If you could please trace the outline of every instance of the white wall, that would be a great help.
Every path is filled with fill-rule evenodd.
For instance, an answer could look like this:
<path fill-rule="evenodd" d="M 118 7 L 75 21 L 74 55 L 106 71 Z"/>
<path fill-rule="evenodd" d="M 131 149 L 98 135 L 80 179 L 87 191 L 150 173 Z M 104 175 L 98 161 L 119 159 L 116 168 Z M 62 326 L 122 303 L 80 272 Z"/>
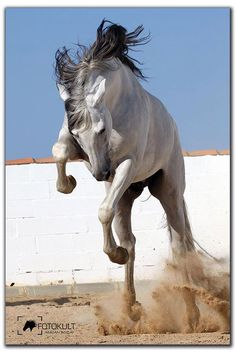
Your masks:
<path fill-rule="evenodd" d="M 97 216 L 99 206 L 104 197 L 104 186 L 102 182 L 98 182 L 91 176 L 82 163 L 75 162 L 67 164 L 67 172 L 75 177 L 77 181 L 77 187 L 71 195 L 64 195 L 57 192 L 55 187 L 56 175 L 56 164 L 39 164 L 11 165 L 6 167 L 6 279 L 7 285 L 13 282 L 17 285 L 34 285 L 56 283 L 80 283 L 101 282 L 113 280 L 123 280 L 123 267 L 110 262 L 108 258 L 102 251 L 103 245 L 102 229 Z M 229 155 L 217 156 L 185 157 L 186 175 L 187 186 L 185 195 L 194 236 L 199 243 L 216 257 L 229 256 Z M 146 188 L 143 193 L 135 202 L 132 215 L 133 229 L 136 239 L 136 252 L 135 273 L 136 279 L 143 279 L 152 278 L 156 268 L 169 253 L 169 245 L 167 229 L 163 229 L 164 219 L 164 213 L 158 201 L 152 197 L 144 201 L 150 195 Z"/>

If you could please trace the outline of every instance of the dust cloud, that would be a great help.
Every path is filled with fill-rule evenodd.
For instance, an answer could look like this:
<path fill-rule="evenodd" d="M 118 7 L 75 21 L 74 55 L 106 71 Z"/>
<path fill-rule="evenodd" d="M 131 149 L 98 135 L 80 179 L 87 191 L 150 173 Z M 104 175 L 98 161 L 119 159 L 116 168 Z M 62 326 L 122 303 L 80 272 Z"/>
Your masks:
<path fill-rule="evenodd" d="M 185 258 L 190 280 L 188 283 L 183 283 L 181 275 L 181 268 L 170 262 L 166 262 L 162 272 L 156 275 L 156 280 L 144 285 L 138 286 L 136 292 L 138 303 L 134 305 L 133 311 L 140 315 L 140 319 L 134 322 L 127 313 L 127 306 L 126 295 L 120 290 L 108 295 L 99 301 L 94 308 L 99 333 L 103 335 L 116 334 L 123 335 L 134 334 L 179 333 L 196 332 L 194 333 L 215 332 L 219 331 L 227 333 L 229 331 L 230 317 L 230 292 L 229 263 L 226 259 L 215 261 L 199 253 L 190 254 Z M 188 306 L 185 304 L 183 295 L 186 292 L 193 296 L 200 311 L 200 316 L 198 324 L 195 328 L 190 330 L 188 325 Z"/>

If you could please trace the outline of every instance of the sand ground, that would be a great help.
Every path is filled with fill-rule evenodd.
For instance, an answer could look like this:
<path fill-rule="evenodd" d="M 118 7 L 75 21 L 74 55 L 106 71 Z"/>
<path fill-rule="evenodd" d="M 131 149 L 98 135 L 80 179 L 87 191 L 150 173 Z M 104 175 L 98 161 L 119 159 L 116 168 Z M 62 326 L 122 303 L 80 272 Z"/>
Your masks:
<path fill-rule="evenodd" d="M 54 298 L 36 298 L 32 299 L 22 298 L 8 298 L 6 302 L 6 320 L 5 343 L 8 345 L 100 345 L 204 345 L 230 345 L 230 334 L 226 331 L 218 329 L 217 331 L 201 333 L 153 333 L 153 328 L 148 328 L 138 322 L 131 325 L 130 319 L 125 318 L 121 316 L 124 325 L 121 325 L 121 319 L 111 321 L 114 302 L 119 306 L 116 297 L 111 294 L 96 294 L 91 293 L 87 294 Z M 111 304 L 107 308 L 107 314 L 101 317 L 98 313 L 98 304 L 104 304 L 105 303 Z M 37 326 L 31 330 L 22 331 L 27 320 L 34 320 Z M 101 323 L 107 317 L 107 326 Z M 104 328 L 110 329 L 104 332 Z"/>

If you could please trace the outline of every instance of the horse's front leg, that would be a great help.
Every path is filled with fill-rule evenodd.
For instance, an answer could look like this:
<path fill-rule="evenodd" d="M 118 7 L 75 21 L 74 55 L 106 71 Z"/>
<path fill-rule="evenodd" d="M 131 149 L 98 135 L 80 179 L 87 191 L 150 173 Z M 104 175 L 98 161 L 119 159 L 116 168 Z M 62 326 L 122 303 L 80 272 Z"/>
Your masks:
<path fill-rule="evenodd" d="M 127 249 L 129 255 L 129 259 L 125 266 L 125 299 L 125 311 L 129 316 L 132 320 L 136 321 L 140 319 L 141 313 L 141 308 L 140 304 L 136 300 L 136 295 L 134 283 L 134 272 L 135 250 L 135 237 L 132 232 L 131 219 L 131 211 L 134 200 L 142 193 L 144 187 L 143 187 L 142 183 L 137 183 L 132 185 L 126 190 L 118 203 L 115 211 L 114 224 L 114 228 L 119 239 L 121 246 Z"/>
<path fill-rule="evenodd" d="M 74 177 L 70 175 L 68 177 L 66 174 L 66 164 L 69 159 L 81 158 L 81 155 L 73 142 L 72 137 L 68 134 L 61 135 L 57 143 L 55 143 L 52 149 L 52 153 L 57 167 L 58 177 L 56 186 L 58 191 L 66 194 L 71 193 L 76 186 L 76 181 Z"/>
<path fill-rule="evenodd" d="M 119 201 L 126 190 L 132 182 L 134 175 L 135 170 L 133 161 L 130 158 L 124 161 L 117 167 L 114 178 L 111 185 L 106 197 L 102 203 L 99 209 L 99 219 L 102 224 L 104 236 L 104 245 L 103 250 L 109 257 L 112 262 L 120 264 L 126 264 L 129 258 L 129 254 L 126 248 L 121 246 L 117 246 L 113 236 L 112 231 L 111 225 L 115 214 L 115 209 Z"/>

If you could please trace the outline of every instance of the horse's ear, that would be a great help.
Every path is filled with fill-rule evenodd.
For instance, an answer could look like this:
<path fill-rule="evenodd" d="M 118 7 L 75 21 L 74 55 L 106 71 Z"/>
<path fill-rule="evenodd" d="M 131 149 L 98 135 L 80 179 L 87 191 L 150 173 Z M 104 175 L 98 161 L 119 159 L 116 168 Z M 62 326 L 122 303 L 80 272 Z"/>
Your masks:
<path fill-rule="evenodd" d="M 105 91 L 105 83 L 106 79 L 104 78 L 99 84 L 94 87 L 89 91 L 87 96 L 86 99 L 90 104 L 94 107 L 100 104 L 102 101 L 104 97 Z"/>
<path fill-rule="evenodd" d="M 69 94 L 65 87 L 62 85 L 58 83 L 57 82 L 57 87 L 59 91 L 60 97 L 61 97 L 63 101 L 65 101 L 69 98 Z"/>

